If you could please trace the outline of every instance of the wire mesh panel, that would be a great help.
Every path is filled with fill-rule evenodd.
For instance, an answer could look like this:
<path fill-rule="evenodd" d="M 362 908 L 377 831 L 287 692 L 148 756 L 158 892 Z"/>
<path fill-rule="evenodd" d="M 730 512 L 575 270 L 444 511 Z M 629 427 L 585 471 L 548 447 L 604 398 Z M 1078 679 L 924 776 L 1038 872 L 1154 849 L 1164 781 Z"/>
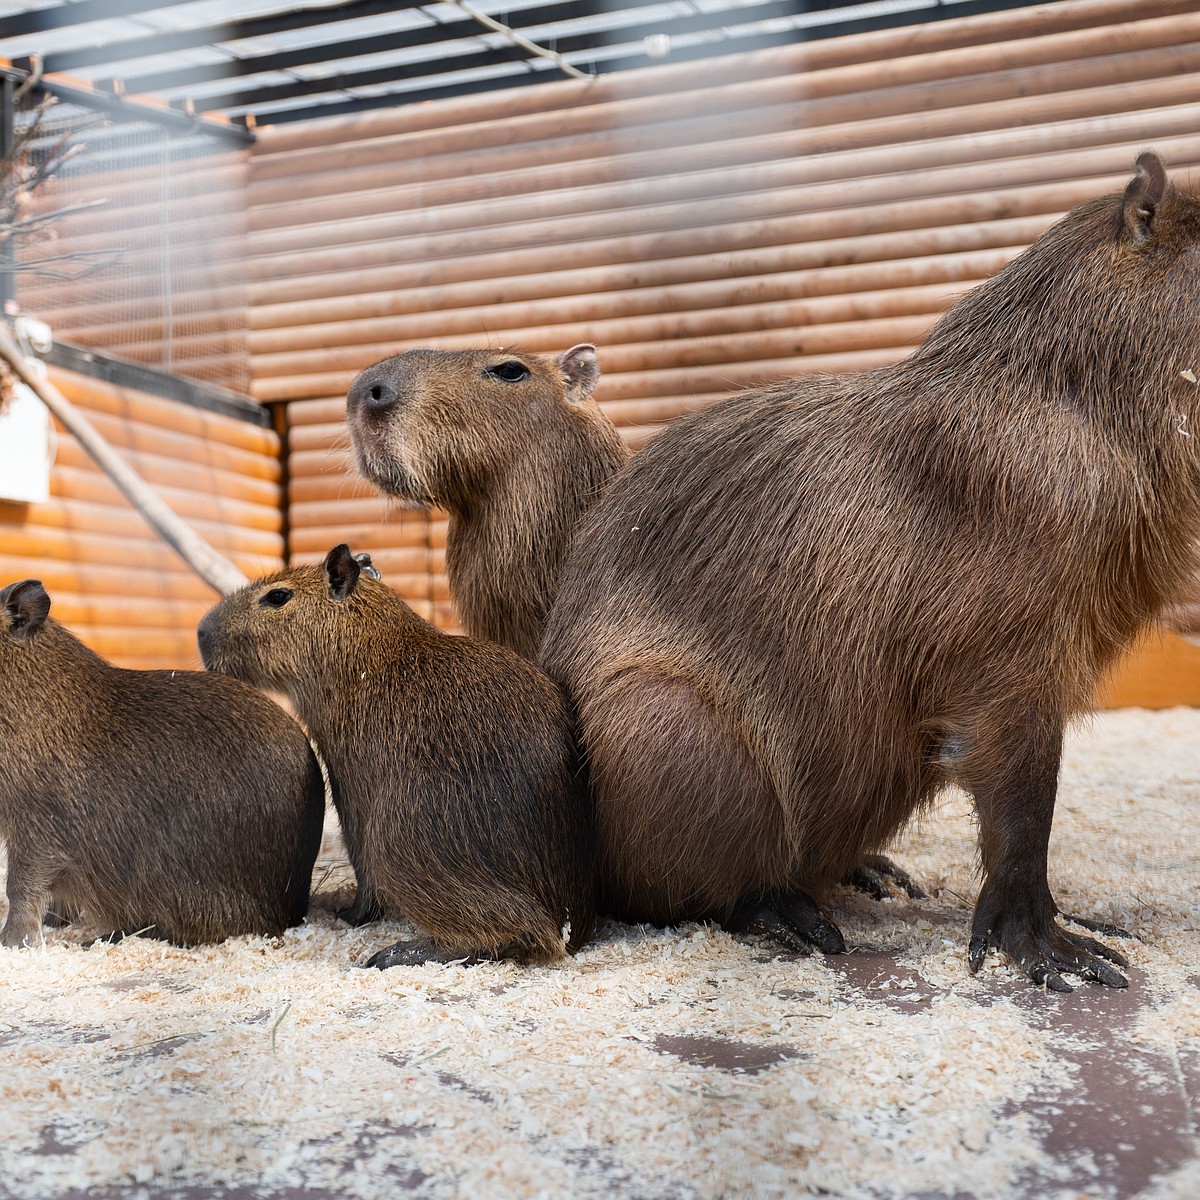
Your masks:
<path fill-rule="evenodd" d="M 30 97 L 18 103 L 15 140 L 23 171 L 36 179 L 40 166 L 57 155 L 57 168 L 26 200 L 26 209 L 15 216 L 26 236 L 16 238 L 15 299 L 21 310 L 50 323 L 57 339 L 97 349 L 141 364 L 241 391 L 247 390 L 246 293 L 242 264 L 246 151 L 227 147 L 204 132 L 177 131 L 149 121 L 123 119 L 60 100 L 46 102 Z"/>

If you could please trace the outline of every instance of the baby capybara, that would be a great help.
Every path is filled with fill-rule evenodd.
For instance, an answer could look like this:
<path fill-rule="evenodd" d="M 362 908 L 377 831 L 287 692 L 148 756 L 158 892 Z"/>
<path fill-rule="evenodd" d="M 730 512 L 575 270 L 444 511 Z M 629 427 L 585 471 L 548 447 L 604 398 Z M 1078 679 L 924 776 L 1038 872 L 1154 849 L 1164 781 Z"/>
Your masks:
<path fill-rule="evenodd" d="M 971 791 L 978 815 L 983 882 L 970 933 L 969 966 L 976 971 L 989 948 L 1002 949 L 1032 980 L 1065 992 L 1064 972 L 1123 987 L 1119 954 L 1059 924 L 1046 868 L 1063 734 L 1069 719 L 1090 707 L 1097 679 L 1193 576 L 1200 505 L 1200 201 L 1170 185 L 1159 157 L 1144 152 L 1126 189 L 1081 205 L 939 320 L 920 349 L 898 364 L 855 376 L 800 378 L 741 395 L 672 424 L 615 478 L 577 536 L 545 634 L 543 662 L 576 702 L 597 806 L 599 869 L 609 903 L 627 918 L 666 922 L 704 916 L 759 921 L 826 944 L 831 928 L 816 904 L 862 855 L 881 847 L 951 780 Z"/>
<path fill-rule="evenodd" d="M 323 819 L 324 789 L 319 767 L 303 732 L 280 708 L 238 681 L 195 671 L 133 671 L 114 668 L 49 616 L 50 599 L 39 580 L 27 579 L 0 590 L 0 833 L 6 841 L 8 914 L 1 939 L 6 947 L 37 943 L 46 912 L 83 919 L 108 934 L 144 932 L 182 944 L 213 943 L 238 934 L 277 934 L 304 919 Z"/>
<path fill-rule="evenodd" d="M 301 566 L 269 576 L 222 600 L 202 621 L 198 635 L 205 666 L 286 695 L 325 760 L 359 894 L 346 918 L 357 923 L 391 913 L 409 917 L 431 935 L 432 942 L 399 943 L 370 959 L 377 966 L 471 957 L 511 957 L 530 962 L 551 962 L 585 942 L 593 927 L 591 805 L 577 758 L 572 722 L 562 693 L 542 672 L 507 649 L 443 633 L 422 619 L 370 569 L 369 559 L 340 544 L 319 565 Z"/>
<path fill-rule="evenodd" d="M 360 472 L 387 493 L 414 505 L 442 505 L 449 513 L 445 570 L 465 630 L 536 660 L 545 619 L 554 598 L 565 555 L 582 518 L 628 455 L 625 444 L 591 397 L 600 372 L 594 345 L 580 344 L 553 358 L 507 351 L 415 349 L 383 360 L 362 371 L 348 390 L 347 419 Z"/>

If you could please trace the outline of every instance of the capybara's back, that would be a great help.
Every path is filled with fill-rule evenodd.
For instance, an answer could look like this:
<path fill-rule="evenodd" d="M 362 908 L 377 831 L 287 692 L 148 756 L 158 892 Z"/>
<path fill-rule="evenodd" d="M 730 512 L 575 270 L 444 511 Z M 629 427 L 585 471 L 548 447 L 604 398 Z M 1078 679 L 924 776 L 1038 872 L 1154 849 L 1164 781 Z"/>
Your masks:
<path fill-rule="evenodd" d="M 320 772 L 302 729 L 278 706 L 237 681 L 193 671 L 130 671 L 113 668 L 47 615 L 50 603 L 38 581 L 24 581 L 0 591 L 0 663 L 5 686 L 0 698 L 0 832 L 7 842 L 10 909 L 3 940 L 8 946 L 36 941 L 44 911 L 67 913 L 107 932 L 145 931 L 191 945 L 249 933 L 276 934 L 304 919 L 323 817 L 324 791 Z"/>
<path fill-rule="evenodd" d="M 672 424 L 618 475 L 576 539 L 547 628 L 543 662 L 576 701 L 597 802 L 601 865 L 611 904 L 628 917 L 666 921 L 707 914 L 728 917 L 742 905 L 819 897 L 951 779 L 970 789 L 978 806 L 984 881 L 971 941 L 973 968 L 989 945 L 1006 950 L 1035 978 L 1063 988 L 1062 970 L 1117 984 L 1122 977 L 1096 958 L 1105 947 L 1059 928 L 1046 876 L 1046 853 L 1064 723 L 1089 704 L 1098 675 L 1191 577 L 1200 503 L 1196 429 L 1200 405 L 1200 203 L 1170 187 L 1158 158 L 1145 154 L 1125 194 L 1085 203 L 938 321 L 923 347 L 897 365 L 856 376 L 802 378 L 746 394 Z"/>

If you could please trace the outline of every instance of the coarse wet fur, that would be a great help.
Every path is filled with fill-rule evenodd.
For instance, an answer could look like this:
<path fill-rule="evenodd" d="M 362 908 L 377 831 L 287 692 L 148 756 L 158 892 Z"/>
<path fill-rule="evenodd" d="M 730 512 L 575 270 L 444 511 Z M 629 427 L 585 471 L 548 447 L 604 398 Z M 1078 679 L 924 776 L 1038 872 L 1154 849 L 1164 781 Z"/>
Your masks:
<path fill-rule="evenodd" d="M 359 888 L 354 906 L 343 915 L 354 924 L 401 913 L 426 930 L 433 943 L 400 943 L 370 960 L 380 966 L 465 957 L 511 957 L 531 963 L 553 962 L 587 941 L 594 924 L 593 829 L 590 801 L 565 698 L 545 673 L 504 648 L 443 633 L 415 614 L 400 596 L 375 577 L 367 555 L 354 556 L 341 544 L 319 565 L 301 566 L 269 576 L 221 601 L 202 621 L 198 637 L 205 666 L 286 695 L 326 761 L 335 803 Z"/>
<path fill-rule="evenodd" d="M 46 912 L 80 919 L 110 935 L 138 931 L 183 944 L 214 942 L 240 934 L 277 934 L 304 919 L 323 820 L 324 792 L 320 770 L 304 733 L 280 708 L 238 681 L 195 671 L 136 671 L 114 668 L 50 616 L 50 599 L 39 580 L 28 579 L 0 589 L 0 835 L 6 841 L 8 914 L 0 940 L 8 947 L 39 943 Z"/>
<path fill-rule="evenodd" d="M 555 596 L 562 565 L 574 533 L 612 475 L 629 458 L 625 444 L 591 397 L 600 372 L 594 345 L 580 344 L 554 358 L 497 350 L 410 350 L 369 366 L 354 380 L 348 392 L 347 418 L 360 472 L 387 493 L 414 505 L 442 505 L 449 513 L 445 564 L 452 594 L 465 629 L 474 636 L 504 645 L 532 661 L 536 660 L 545 619 Z"/>
<path fill-rule="evenodd" d="M 1125 192 L 1084 203 L 940 319 L 921 348 L 899 364 L 855 376 L 802 378 L 747 393 L 673 423 L 616 478 L 576 539 L 546 631 L 543 661 L 576 702 L 597 806 L 599 868 L 610 905 L 627 918 L 661 923 L 766 910 L 803 928 L 829 890 L 866 853 L 880 848 L 950 780 L 974 795 L 983 879 L 971 929 L 969 967 L 998 947 L 1037 983 L 1069 991 L 1063 972 L 1123 987 L 1115 951 L 1059 925 L 1046 860 L 1065 724 L 1090 707 L 1098 678 L 1192 577 L 1200 500 L 1200 201 L 1169 184 L 1161 160 L 1145 152 Z"/>

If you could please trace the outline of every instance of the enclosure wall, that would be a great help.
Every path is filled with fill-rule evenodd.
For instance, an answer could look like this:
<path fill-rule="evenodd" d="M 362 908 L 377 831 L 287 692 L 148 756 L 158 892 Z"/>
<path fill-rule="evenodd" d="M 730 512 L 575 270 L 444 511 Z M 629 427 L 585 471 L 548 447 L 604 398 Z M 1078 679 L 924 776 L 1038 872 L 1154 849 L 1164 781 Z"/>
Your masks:
<path fill-rule="evenodd" d="M 1077 201 L 1125 186 L 1138 150 L 1154 145 L 1183 180 L 1200 161 L 1200 14 L 1191 0 L 1064 0 L 1051 4 L 575 82 L 570 81 L 261 132 L 250 163 L 249 216 L 252 388 L 257 397 L 289 407 L 292 545 L 297 557 L 315 557 L 344 536 L 372 551 L 410 598 L 445 624 L 451 617 L 441 563 L 442 523 L 407 513 L 380 527 L 383 504 L 355 480 L 346 455 L 343 394 L 354 372 L 382 356 L 413 346 L 515 345 L 548 352 L 587 340 L 600 346 L 602 405 L 632 444 L 641 444 L 661 423 L 745 385 L 793 373 L 862 370 L 904 356 L 954 297 L 1000 268 Z"/>
<path fill-rule="evenodd" d="M 217 598 L 154 533 L 68 434 L 59 430 L 48 504 L 0 503 L 0 582 L 36 577 L 42 579 L 52 598 L 52 615 L 66 623 L 93 648 L 123 667 L 198 668 L 195 631 L 198 620 Z M 178 514 L 250 576 L 278 567 L 282 561 L 282 494 L 278 436 L 270 429 L 141 392 L 118 388 L 72 372 L 53 370 L 51 378 Z"/>

